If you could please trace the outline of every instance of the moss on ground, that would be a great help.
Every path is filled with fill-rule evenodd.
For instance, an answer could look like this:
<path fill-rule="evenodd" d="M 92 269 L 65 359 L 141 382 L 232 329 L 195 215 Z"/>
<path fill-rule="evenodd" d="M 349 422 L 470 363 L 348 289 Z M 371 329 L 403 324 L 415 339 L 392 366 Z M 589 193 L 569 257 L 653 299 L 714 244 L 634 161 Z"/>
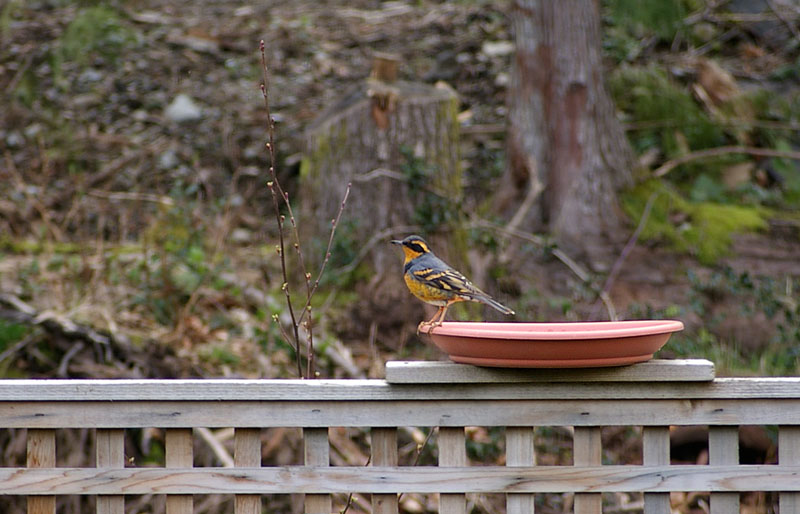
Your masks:
<path fill-rule="evenodd" d="M 729 252 L 732 234 L 766 229 L 771 210 L 760 206 L 729 205 L 715 202 L 690 202 L 663 181 L 651 180 L 636 186 L 622 195 L 622 207 L 632 220 L 639 220 L 651 195 L 656 195 L 648 220 L 641 233 L 641 238 L 647 240 L 664 241 L 677 250 L 692 253 L 702 264 L 712 264 Z"/>

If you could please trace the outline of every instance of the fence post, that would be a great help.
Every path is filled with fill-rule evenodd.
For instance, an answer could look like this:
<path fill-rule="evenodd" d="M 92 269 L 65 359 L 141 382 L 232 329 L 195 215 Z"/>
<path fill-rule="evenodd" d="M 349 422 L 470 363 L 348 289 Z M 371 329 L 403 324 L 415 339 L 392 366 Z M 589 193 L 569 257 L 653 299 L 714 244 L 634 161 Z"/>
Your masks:
<path fill-rule="evenodd" d="M 397 428 L 372 427 L 371 432 L 371 461 L 373 466 L 397 466 L 398 462 L 397 449 Z M 391 494 L 372 494 L 372 514 L 398 514 L 398 495 L 393 493 Z"/>
<path fill-rule="evenodd" d="M 796 465 L 800 464 L 800 426 L 792 426 L 784 425 L 779 427 L 778 438 L 779 465 Z M 779 505 L 781 514 L 800 514 L 800 493 L 794 492 L 781 492 L 779 495 Z"/>
<path fill-rule="evenodd" d="M 328 467 L 330 464 L 330 447 L 328 435 L 328 428 L 303 428 L 304 450 L 304 462 L 306 466 L 321 467 Z M 330 495 L 324 494 L 306 494 L 304 502 L 306 514 L 330 514 L 332 511 L 332 503 Z"/>
<path fill-rule="evenodd" d="M 573 446 L 573 462 L 575 466 L 593 466 L 602 464 L 602 456 L 601 427 L 574 427 Z M 580 493 L 574 495 L 574 514 L 602 514 L 602 495 L 598 493 Z"/>
<path fill-rule="evenodd" d="M 643 464 L 646 466 L 658 466 L 670 464 L 670 444 L 669 427 L 665 426 L 645 426 L 643 429 Z M 670 497 L 669 493 L 644 493 L 644 510 L 645 514 L 670 514 Z"/>
<path fill-rule="evenodd" d="M 506 466 L 519 466 L 530 467 L 535 465 L 534 428 L 530 427 L 506 427 Z M 535 495 L 527 493 L 510 493 L 506 495 L 507 514 L 533 514 L 535 510 Z"/>
<path fill-rule="evenodd" d="M 234 467 L 261 467 L 261 448 L 260 429 L 256 428 L 236 428 L 234 432 Z M 235 496 L 234 510 L 235 514 L 261 514 L 261 495 L 246 495 L 240 494 Z"/>
<path fill-rule="evenodd" d="M 166 430 L 165 441 L 166 468 L 189 468 L 193 466 L 193 451 L 192 428 L 175 428 Z M 192 514 L 193 508 L 193 499 L 192 495 L 167 495 L 166 502 L 166 514 Z"/>
<path fill-rule="evenodd" d="M 125 432 L 121 429 L 95 429 L 95 435 L 96 457 L 96 466 L 99 468 L 124 468 L 124 442 Z M 98 495 L 96 499 L 96 514 L 124 514 L 124 495 Z"/>
<path fill-rule="evenodd" d="M 439 459 L 439 466 L 446 467 L 463 467 L 467 465 L 467 460 L 465 442 L 465 433 L 463 427 L 439 427 L 438 439 Z M 465 494 L 456 493 L 458 494 L 440 494 L 440 514 L 466 514 L 466 498 Z"/>
<path fill-rule="evenodd" d="M 709 465 L 737 465 L 739 461 L 739 443 L 738 426 L 710 426 L 709 431 Z M 723 514 L 738 513 L 740 509 L 740 496 L 738 492 L 732 493 L 710 493 L 710 514 Z"/>
<path fill-rule="evenodd" d="M 51 468 L 56 466 L 55 430 L 51 429 L 28 429 L 27 434 L 27 467 L 32 468 Z M 28 496 L 27 501 L 27 510 L 28 514 L 56 514 L 56 500 L 55 496 Z"/>

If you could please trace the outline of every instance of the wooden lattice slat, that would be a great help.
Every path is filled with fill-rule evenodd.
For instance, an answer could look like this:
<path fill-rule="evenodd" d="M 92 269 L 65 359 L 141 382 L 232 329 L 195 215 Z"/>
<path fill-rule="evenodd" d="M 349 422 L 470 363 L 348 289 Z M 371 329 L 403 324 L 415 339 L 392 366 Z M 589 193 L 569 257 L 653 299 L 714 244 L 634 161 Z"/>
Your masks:
<path fill-rule="evenodd" d="M 601 427 L 575 427 L 573 439 L 573 461 L 575 466 L 593 466 L 602 464 L 602 454 L 601 431 Z M 574 514 L 602 514 L 602 496 L 599 494 L 587 494 L 581 493 L 574 496 Z"/>
<path fill-rule="evenodd" d="M 328 428 L 303 428 L 304 452 L 304 462 L 306 466 L 322 467 L 326 467 L 330 466 L 330 446 L 328 432 Z M 305 514 L 330 514 L 332 511 L 332 504 L 330 495 L 324 494 L 305 494 Z"/>
<path fill-rule="evenodd" d="M 439 427 L 438 436 L 439 462 L 439 466 L 458 467 L 463 467 L 467 465 L 467 460 L 465 442 L 465 433 L 463 427 Z M 466 514 L 466 498 L 464 494 L 448 494 L 442 493 L 440 496 L 440 514 Z"/>
<path fill-rule="evenodd" d="M 780 465 L 800 465 L 800 426 L 780 426 L 778 434 L 778 456 Z M 800 493 L 781 492 L 779 498 L 780 514 L 800 514 Z"/>
<path fill-rule="evenodd" d="M 665 466 L 670 464 L 670 444 L 669 427 L 643 427 L 643 465 L 648 466 Z M 669 493 L 645 493 L 644 498 L 644 510 L 645 514 L 671 514 Z"/>
<path fill-rule="evenodd" d="M 371 429 L 371 462 L 373 466 L 397 466 L 398 462 L 397 447 L 397 428 L 390 428 L 375 427 Z M 372 494 L 372 514 L 398 514 L 398 499 L 397 494 Z"/>
<path fill-rule="evenodd" d="M 534 430 L 532 427 L 506 427 L 506 465 L 514 467 L 518 466 L 523 467 L 530 467 L 535 465 Z M 527 493 L 508 493 L 506 498 L 507 514 L 533 514 L 535 510 L 535 495 Z"/>
<path fill-rule="evenodd" d="M 96 466 L 99 468 L 124 468 L 125 464 L 125 458 L 124 441 L 125 435 L 124 430 L 116 429 L 98 429 L 95 431 L 96 451 Z M 96 504 L 96 510 L 97 514 L 124 514 L 124 496 L 120 495 L 102 495 L 97 497 Z"/>
<path fill-rule="evenodd" d="M 256 468 L 261 466 L 261 448 L 260 429 L 250 428 L 236 428 L 234 434 L 234 466 Z M 235 514 L 261 514 L 261 495 L 236 495 L 234 502 L 234 510 Z"/>
<path fill-rule="evenodd" d="M 739 463 L 739 443 L 738 426 L 720 426 L 709 428 L 709 465 L 735 465 Z M 710 514 L 730 514 L 739 512 L 739 493 L 711 493 L 710 498 Z"/>
<path fill-rule="evenodd" d="M 386 494 L 391 493 L 451 494 L 476 493 L 562 493 L 704 491 L 732 492 L 741 491 L 785 491 L 800 492 L 800 466 L 756 465 L 705 466 L 691 465 L 649 466 L 634 465 L 562 466 L 549 465 L 524 468 L 498 466 L 438 467 L 434 466 L 366 467 L 362 466 L 320 467 L 288 466 L 255 468 L 128 468 L 116 470 L 100 470 L 93 468 L 0 468 L 0 494 L 22 495 L 55 494 L 133 494 L 267 494 L 353 492 Z"/>
<path fill-rule="evenodd" d="M 30 429 L 27 433 L 27 464 L 28 468 L 54 468 L 56 464 L 55 430 L 50 430 Z M 55 496 L 29 496 L 27 500 L 27 510 L 28 514 L 55 514 L 56 510 L 56 505 Z"/>
<path fill-rule="evenodd" d="M 193 448 L 192 429 L 186 428 L 175 428 L 171 429 L 167 429 L 165 435 L 165 460 L 166 468 L 191 468 L 193 465 Z M 168 495 L 166 501 L 166 514 L 192 514 L 193 508 L 193 499 L 192 495 Z"/>

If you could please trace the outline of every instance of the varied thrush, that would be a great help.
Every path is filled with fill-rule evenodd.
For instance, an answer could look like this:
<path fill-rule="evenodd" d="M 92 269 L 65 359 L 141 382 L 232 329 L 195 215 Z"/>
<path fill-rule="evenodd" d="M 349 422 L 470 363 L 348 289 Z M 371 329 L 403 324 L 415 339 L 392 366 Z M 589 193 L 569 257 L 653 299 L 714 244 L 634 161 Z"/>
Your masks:
<path fill-rule="evenodd" d="M 404 281 L 413 295 L 425 302 L 439 307 L 437 313 L 429 321 L 421 323 L 420 326 L 438 326 L 442 324 L 447 310 L 451 304 L 463 301 L 472 301 L 482 303 L 490 306 L 504 314 L 513 315 L 514 311 L 498 302 L 474 285 L 462 274 L 437 257 L 430 249 L 428 245 L 420 236 L 411 235 L 402 240 L 391 240 L 392 244 L 401 245 L 405 257 L 404 264 Z"/>

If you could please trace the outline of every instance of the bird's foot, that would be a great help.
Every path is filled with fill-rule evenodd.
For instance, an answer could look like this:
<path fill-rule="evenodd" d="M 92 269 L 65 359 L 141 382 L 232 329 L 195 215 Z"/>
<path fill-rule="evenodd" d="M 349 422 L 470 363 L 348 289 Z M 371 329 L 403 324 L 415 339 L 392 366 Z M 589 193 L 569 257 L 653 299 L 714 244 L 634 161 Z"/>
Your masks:
<path fill-rule="evenodd" d="M 417 336 L 419 336 L 420 332 L 423 327 L 429 327 L 426 333 L 430 334 L 433 329 L 438 327 L 442 325 L 444 320 L 441 319 L 436 321 L 433 320 L 420 322 L 417 328 Z"/>

